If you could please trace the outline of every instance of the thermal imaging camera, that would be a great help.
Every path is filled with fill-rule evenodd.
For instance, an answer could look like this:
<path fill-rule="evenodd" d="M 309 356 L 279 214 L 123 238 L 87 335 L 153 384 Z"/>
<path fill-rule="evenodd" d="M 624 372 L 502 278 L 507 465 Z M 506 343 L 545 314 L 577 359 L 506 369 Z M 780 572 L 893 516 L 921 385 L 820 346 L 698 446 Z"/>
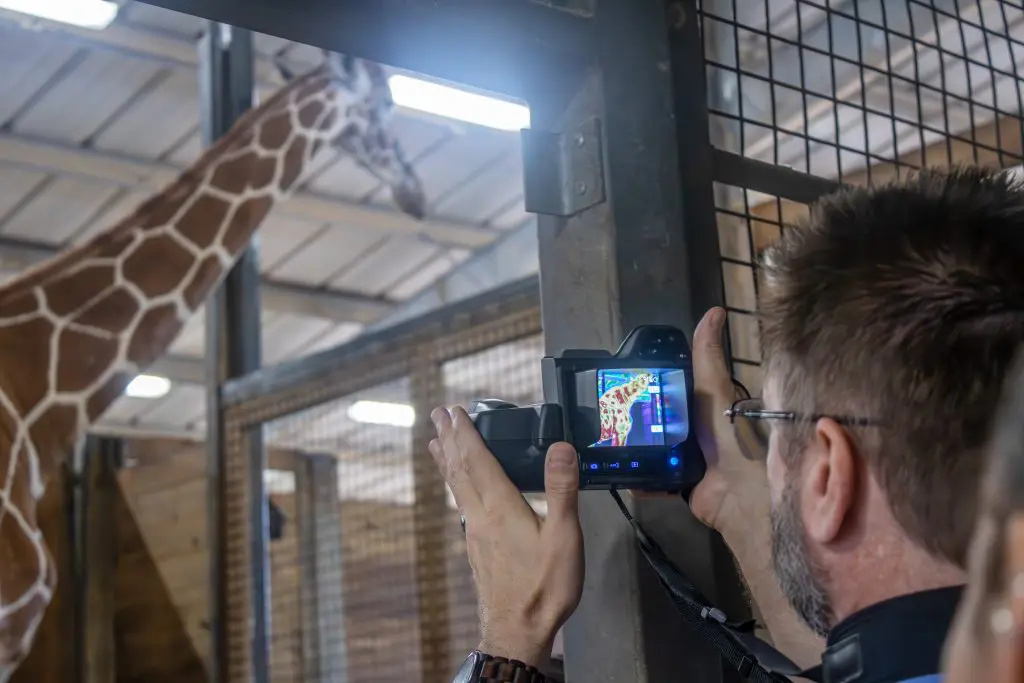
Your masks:
<path fill-rule="evenodd" d="M 474 402 L 469 412 L 480 434 L 520 492 L 538 492 L 544 489 L 544 461 L 548 447 L 562 440 L 575 446 L 579 460 L 581 489 L 625 489 L 688 493 L 704 476 L 705 462 L 691 427 L 694 415 L 692 358 L 686 338 L 680 330 L 667 326 L 642 326 L 633 330 L 614 354 L 604 350 L 570 350 L 542 360 L 544 404 L 521 407 L 494 398 Z"/>

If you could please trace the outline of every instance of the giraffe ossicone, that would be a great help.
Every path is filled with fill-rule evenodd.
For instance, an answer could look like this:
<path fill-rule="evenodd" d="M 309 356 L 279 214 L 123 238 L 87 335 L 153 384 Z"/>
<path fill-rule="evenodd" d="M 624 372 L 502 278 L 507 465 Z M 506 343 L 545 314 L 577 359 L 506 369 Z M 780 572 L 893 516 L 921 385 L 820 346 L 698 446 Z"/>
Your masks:
<path fill-rule="evenodd" d="M 57 583 L 54 564 L 37 525 L 37 503 L 53 473 L 83 434 L 118 398 L 133 377 L 159 358 L 230 268 L 273 207 L 289 197 L 307 175 L 316 154 L 332 145 L 389 186 L 401 210 L 419 219 L 426 213 L 422 184 L 389 127 L 393 105 L 384 72 L 377 64 L 330 54 L 321 66 L 289 81 L 283 89 L 246 115 L 171 185 L 142 204 L 133 214 L 83 245 L 21 275 L 0 288 L 0 474 L 0 683 L 5 683 L 29 650 Z"/>

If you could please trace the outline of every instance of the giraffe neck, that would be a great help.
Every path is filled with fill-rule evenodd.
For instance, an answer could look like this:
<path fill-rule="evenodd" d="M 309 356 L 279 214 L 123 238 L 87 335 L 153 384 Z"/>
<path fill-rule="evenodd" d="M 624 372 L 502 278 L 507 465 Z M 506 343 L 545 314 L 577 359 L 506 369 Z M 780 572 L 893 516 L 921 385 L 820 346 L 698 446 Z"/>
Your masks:
<path fill-rule="evenodd" d="M 24 467 L 33 500 L 42 496 L 47 476 L 77 437 L 119 397 L 130 379 L 158 358 L 229 269 L 273 206 L 287 198 L 307 171 L 315 154 L 352 123 L 345 118 L 354 95 L 333 87 L 328 71 L 321 69 L 296 80 L 242 120 L 165 191 L 141 205 L 135 213 L 88 243 L 0 289 L 0 454 L 11 453 L 2 490 L 9 491 Z M 16 515 L 17 509 L 7 494 L 0 511 Z"/>

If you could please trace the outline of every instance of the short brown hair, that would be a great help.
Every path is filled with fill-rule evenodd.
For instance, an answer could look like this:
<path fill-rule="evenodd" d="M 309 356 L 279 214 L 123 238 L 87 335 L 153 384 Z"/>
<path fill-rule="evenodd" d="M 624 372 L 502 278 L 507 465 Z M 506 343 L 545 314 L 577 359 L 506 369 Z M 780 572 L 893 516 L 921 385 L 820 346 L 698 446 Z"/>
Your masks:
<path fill-rule="evenodd" d="M 776 382 L 785 409 L 884 420 L 883 428 L 850 428 L 860 450 L 887 493 L 894 515 L 909 537 L 934 554 L 963 566 L 974 522 L 987 435 L 1000 398 L 1000 388 L 1024 334 L 1024 187 L 1008 174 L 975 168 L 958 168 L 950 171 L 926 170 L 909 179 L 873 189 L 852 189 L 823 199 L 814 206 L 805 225 L 789 231 L 763 255 L 762 340 L 768 375 Z M 782 436 L 791 445 L 807 436 L 791 430 Z"/>

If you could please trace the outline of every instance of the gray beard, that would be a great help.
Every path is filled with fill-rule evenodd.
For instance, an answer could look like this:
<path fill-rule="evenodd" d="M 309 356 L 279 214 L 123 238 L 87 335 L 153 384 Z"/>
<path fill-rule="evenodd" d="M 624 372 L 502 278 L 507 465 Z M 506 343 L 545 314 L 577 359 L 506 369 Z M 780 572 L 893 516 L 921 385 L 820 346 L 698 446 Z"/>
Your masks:
<path fill-rule="evenodd" d="M 796 612 L 812 631 L 823 638 L 827 635 L 834 621 L 834 614 L 830 600 L 824 588 L 822 577 L 823 572 L 809 556 L 803 528 L 799 516 L 796 488 L 787 480 L 781 502 L 771 510 L 772 546 L 772 566 L 782 592 Z"/>

